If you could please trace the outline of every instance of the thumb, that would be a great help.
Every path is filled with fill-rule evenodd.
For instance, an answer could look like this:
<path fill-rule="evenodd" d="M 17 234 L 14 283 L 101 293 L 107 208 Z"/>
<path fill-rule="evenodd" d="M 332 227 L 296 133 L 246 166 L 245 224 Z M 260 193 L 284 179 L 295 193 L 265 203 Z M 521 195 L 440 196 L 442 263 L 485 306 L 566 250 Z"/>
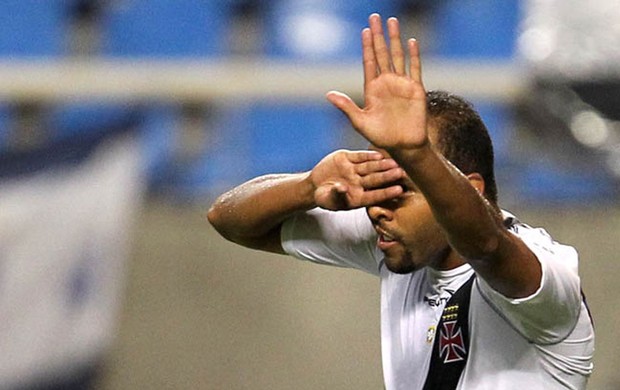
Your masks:
<path fill-rule="evenodd" d="M 351 123 L 355 128 L 360 121 L 363 112 L 351 98 L 345 94 L 337 91 L 331 91 L 326 94 L 327 100 L 344 113 L 349 119 Z"/>
<path fill-rule="evenodd" d="M 348 208 L 346 204 L 346 195 L 349 187 L 346 184 L 338 182 L 324 184 L 317 188 L 314 195 L 317 206 L 330 210 L 343 210 Z"/>

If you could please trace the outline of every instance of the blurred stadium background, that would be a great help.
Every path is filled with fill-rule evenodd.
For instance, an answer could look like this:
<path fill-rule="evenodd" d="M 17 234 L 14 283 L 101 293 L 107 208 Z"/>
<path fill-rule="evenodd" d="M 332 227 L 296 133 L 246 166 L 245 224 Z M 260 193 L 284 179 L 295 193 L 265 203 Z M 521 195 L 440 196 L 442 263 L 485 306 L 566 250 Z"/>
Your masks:
<path fill-rule="evenodd" d="M 597 354 L 590 389 L 620 389 L 617 331 L 620 266 L 617 262 L 620 173 L 620 5 L 614 0 L 502 0 L 360 0 L 1 0 L 0 5 L 0 293 L 0 351 L 0 389 L 32 389 L 35 384 L 68 381 L 83 389 L 91 378 L 99 389 L 382 389 L 379 341 L 379 286 L 375 279 L 360 273 L 323 268 L 238 248 L 218 238 L 203 217 L 209 204 L 219 193 L 257 174 L 306 170 L 335 148 L 366 148 L 365 143 L 349 128 L 344 117 L 324 100 L 325 91 L 337 89 L 361 98 L 360 32 L 370 12 L 399 16 L 407 35 L 417 37 L 422 45 L 426 88 L 450 90 L 474 101 L 494 137 L 501 204 L 531 224 L 544 226 L 558 239 L 575 245 L 580 252 L 583 284 L 597 325 Z"/>

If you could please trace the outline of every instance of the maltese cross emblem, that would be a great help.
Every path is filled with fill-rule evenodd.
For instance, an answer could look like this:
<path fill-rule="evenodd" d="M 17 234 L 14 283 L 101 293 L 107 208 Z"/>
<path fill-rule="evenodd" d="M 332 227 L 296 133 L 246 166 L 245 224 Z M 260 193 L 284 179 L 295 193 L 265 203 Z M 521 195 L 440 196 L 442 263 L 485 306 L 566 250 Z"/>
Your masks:
<path fill-rule="evenodd" d="M 444 363 L 450 363 L 464 360 L 467 353 L 460 327 L 456 329 L 456 321 L 447 321 L 442 324 L 442 328 L 440 332 L 439 354 L 440 358 L 443 358 Z"/>

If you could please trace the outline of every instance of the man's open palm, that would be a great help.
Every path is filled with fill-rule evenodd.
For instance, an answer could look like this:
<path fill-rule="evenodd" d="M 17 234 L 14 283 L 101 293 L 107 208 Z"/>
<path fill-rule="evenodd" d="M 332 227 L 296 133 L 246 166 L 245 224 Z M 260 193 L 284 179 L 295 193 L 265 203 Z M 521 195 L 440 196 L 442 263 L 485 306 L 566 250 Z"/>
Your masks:
<path fill-rule="evenodd" d="M 407 42 L 410 61 L 408 75 L 406 71 L 405 57 L 401 42 L 398 21 L 392 17 L 387 22 L 390 41 L 389 49 L 384 37 L 380 16 L 374 13 L 369 19 L 370 28 L 362 30 L 362 42 L 364 73 L 364 91 L 365 105 L 363 109 L 357 106 L 352 99 L 343 93 L 332 91 L 327 94 L 327 99 L 347 115 L 355 129 L 375 146 L 384 149 L 414 149 L 427 144 L 428 136 L 426 125 L 426 94 L 421 78 L 421 70 L 418 43 L 412 39 Z"/>

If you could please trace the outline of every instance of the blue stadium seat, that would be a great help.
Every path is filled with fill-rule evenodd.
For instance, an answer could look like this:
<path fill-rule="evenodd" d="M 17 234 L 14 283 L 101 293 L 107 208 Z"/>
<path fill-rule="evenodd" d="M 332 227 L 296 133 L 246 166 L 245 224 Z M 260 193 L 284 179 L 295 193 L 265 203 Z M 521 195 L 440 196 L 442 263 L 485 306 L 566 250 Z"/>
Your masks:
<path fill-rule="evenodd" d="M 504 166 L 511 164 L 514 155 L 511 148 L 513 144 L 514 136 L 514 129 L 513 116 L 511 110 L 507 105 L 486 101 L 475 101 L 474 105 L 484 122 L 488 130 L 493 142 L 495 158 L 495 163 L 500 169 Z"/>
<path fill-rule="evenodd" d="M 431 54 L 442 57 L 450 58 L 489 59 L 510 59 L 514 53 L 520 15 L 520 1 L 516 0 L 445 0 L 432 3 L 432 43 Z"/>
<path fill-rule="evenodd" d="M 251 145 L 248 128 L 248 122 L 244 114 L 248 111 L 242 108 L 238 110 L 233 108 L 227 109 L 221 107 L 215 110 L 217 114 L 209 120 L 205 129 L 207 135 L 202 146 L 203 152 L 187 166 L 171 166 L 177 171 L 167 183 L 169 187 L 173 187 L 174 194 L 181 200 L 190 200 L 198 198 L 211 198 L 250 178 L 252 174 Z"/>
<path fill-rule="evenodd" d="M 77 137 L 95 132 L 104 131 L 117 127 L 135 124 L 138 115 L 137 110 L 138 109 L 119 104 L 112 104 L 94 100 L 77 103 L 64 103 L 52 108 L 49 117 L 49 127 L 53 138 L 59 139 L 67 137 Z"/>
<path fill-rule="evenodd" d="M 11 115 L 10 108 L 5 103 L 0 103 L 0 155 L 7 150 L 9 145 L 9 140 L 11 128 Z"/>
<path fill-rule="evenodd" d="M 252 146 L 251 165 L 254 174 L 262 174 L 271 172 L 294 171 L 302 171 L 310 169 L 324 156 L 335 149 L 346 146 L 343 137 L 344 130 L 349 127 L 346 118 L 336 109 L 326 102 L 306 103 L 299 103 L 290 102 L 281 104 L 257 103 L 253 104 L 245 114 L 247 117 L 245 125 L 247 133 L 251 135 L 250 142 Z"/>
<path fill-rule="evenodd" d="M 549 158 L 542 157 L 534 161 L 527 161 L 520 170 L 516 186 L 517 196 L 521 201 L 525 200 L 538 203 L 563 204 L 582 204 L 611 199 L 617 194 L 617 186 L 604 170 L 589 170 L 585 171 L 572 169 L 563 166 Z"/>
<path fill-rule="evenodd" d="M 103 13 L 103 53 L 111 56 L 178 57 L 192 57 L 211 56 L 225 53 L 227 49 L 227 32 L 231 24 L 231 0 L 118 0 L 110 3 L 108 10 Z"/>
<path fill-rule="evenodd" d="M 308 61 L 331 61 L 345 59 L 357 59 L 361 53 L 360 34 L 362 28 L 366 26 L 368 17 L 372 12 L 378 12 L 386 18 L 397 14 L 399 10 L 400 0 L 382 1 L 362 0 L 358 1 L 342 0 L 272 0 L 266 6 L 264 17 L 264 42 L 267 55 L 292 59 L 302 59 Z"/>
<path fill-rule="evenodd" d="M 2 0 L 0 4 L 0 57 L 52 57 L 62 55 L 65 51 L 65 39 L 68 17 L 68 12 L 65 0 Z"/>
<path fill-rule="evenodd" d="M 170 181 L 174 171 L 174 156 L 175 134 L 179 116 L 179 108 L 174 104 L 154 104 L 145 109 L 141 114 L 143 115 L 140 128 L 140 133 L 144 163 L 145 174 L 148 179 L 150 189 L 160 188 Z"/>

